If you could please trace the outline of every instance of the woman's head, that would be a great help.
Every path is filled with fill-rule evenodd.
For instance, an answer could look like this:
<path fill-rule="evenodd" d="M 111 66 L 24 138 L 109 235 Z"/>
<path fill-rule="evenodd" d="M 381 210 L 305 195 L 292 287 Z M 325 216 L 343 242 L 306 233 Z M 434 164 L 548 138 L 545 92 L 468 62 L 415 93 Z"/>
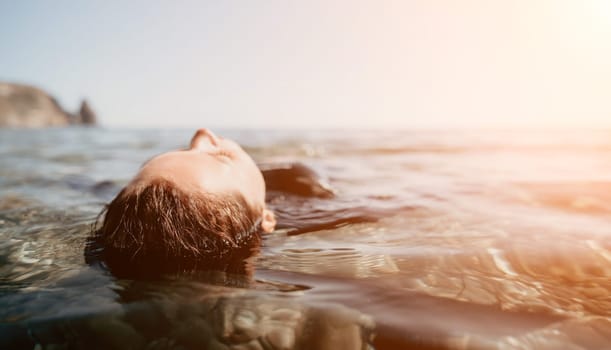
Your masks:
<path fill-rule="evenodd" d="M 105 262 L 113 269 L 137 265 L 153 269 L 180 268 L 201 263 L 221 262 L 243 254 L 259 244 L 261 231 L 269 232 L 273 230 L 275 221 L 272 213 L 265 208 L 265 184 L 260 172 L 251 158 L 233 141 L 218 137 L 206 129 L 200 129 L 194 135 L 187 149 L 163 153 L 146 162 L 134 178 L 107 207 L 102 224 L 96 231 L 96 242 L 101 245 Z"/>

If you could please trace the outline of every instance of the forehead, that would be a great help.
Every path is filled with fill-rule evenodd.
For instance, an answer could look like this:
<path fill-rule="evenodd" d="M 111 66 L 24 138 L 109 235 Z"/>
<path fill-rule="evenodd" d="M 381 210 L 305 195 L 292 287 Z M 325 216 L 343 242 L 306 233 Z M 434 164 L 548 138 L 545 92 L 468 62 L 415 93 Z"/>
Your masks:
<path fill-rule="evenodd" d="M 210 190 L 222 189 L 223 179 L 227 176 L 230 171 L 229 166 L 208 154 L 199 152 L 183 151 L 174 151 L 161 154 L 152 158 L 143 164 L 133 182 L 147 181 L 162 178 L 173 182 L 180 186 L 191 188 L 195 187 Z"/>

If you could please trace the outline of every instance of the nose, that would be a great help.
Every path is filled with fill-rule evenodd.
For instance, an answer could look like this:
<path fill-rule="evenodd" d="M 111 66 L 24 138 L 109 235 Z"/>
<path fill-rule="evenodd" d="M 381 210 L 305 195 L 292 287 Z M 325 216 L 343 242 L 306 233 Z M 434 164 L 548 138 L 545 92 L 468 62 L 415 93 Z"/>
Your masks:
<path fill-rule="evenodd" d="M 217 147 L 219 144 L 219 138 L 210 130 L 206 128 L 202 128 L 197 130 L 193 137 L 191 141 L 190 148 L 193 149 L 204 149 L 208 148 L 212 149 Z"/>

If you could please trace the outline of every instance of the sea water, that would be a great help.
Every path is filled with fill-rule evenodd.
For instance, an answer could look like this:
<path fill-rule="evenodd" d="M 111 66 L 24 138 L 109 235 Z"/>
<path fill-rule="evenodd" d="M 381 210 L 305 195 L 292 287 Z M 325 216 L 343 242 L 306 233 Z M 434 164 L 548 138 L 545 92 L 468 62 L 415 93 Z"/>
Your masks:
<path fill-rule="evenodd" d="M 611 349 L 611 131 L 607 130 L 372 130 L 218 130 L 219 134 L 236 139 L 259 164 L 299 162 L 315 170 L 336 192 L 335 198 L 286 198 L 268 203 L 278 213 L 280 230 L 266 236 L 260 250 L 249 260 L 250 272 L 241 276 L 212 271 L 148 281 L 117 278 L 100 267 L 86 265 L 82 252 L 98 213 L 129 180 L 143 161 L 161 152 L 186 146 L 193 130 L 70 128 L 41 130 L 0 130 L 0 344 L 2 348 L 35 349 L 45 348 L 240 349 L 328 349 L 343 348 L 410 349 Z"/>

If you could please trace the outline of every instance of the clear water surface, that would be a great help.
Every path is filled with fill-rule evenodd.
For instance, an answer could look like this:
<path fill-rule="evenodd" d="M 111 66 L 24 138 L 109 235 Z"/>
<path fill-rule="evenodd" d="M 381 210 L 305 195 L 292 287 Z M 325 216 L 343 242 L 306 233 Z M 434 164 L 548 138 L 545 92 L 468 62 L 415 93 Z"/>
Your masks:
<path fill-rule="evenodd" d="M 283 228 L 266 237 L 259 253 L 251 259 L 252 275 L 236 276 L 212 272 L 153 281 L 119 279 L 84 262 L 82 248 L 99 211 L 133 175 L 143 161 L 160 152 L 185 146 L 192 130 L 128 130 L 69 128 L 44 130 L 0 130 L 0 344 L 3 348 L 94 349 L 98 348 L 173 349 L 207 348 L 212 349 L 313 349 L 366 348 L 389 349 L 611 349 L 611 131 L 257 131 L 229 130 L 219 133 L 236 139 L 260 163 L 299 161 L 315 169 L 337 192 L 336 198 L 275 201 L 269 204 L 285 222 Z M 310 224 L 349 217 L 368 220 L 346 220 L 330 228 L 295 235 L 291 227 L 305 221 Z"/>

